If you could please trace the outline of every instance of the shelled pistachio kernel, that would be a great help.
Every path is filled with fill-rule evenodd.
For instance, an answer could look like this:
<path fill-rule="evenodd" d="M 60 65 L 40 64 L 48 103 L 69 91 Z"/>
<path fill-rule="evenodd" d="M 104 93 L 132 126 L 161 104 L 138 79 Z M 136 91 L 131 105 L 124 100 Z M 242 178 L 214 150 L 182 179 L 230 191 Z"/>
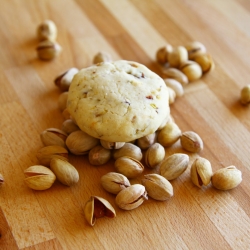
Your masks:
<path fill-rule="evenodd" d="M 73 78 L 75 74 L 79 72 L 79 70 L 78 69 L 73 67 L 73 68 L 68 69 L 66 72 L 64 72 L 57 77 L 55 78 L 54 82 L 57 87 L 62 91 L 68 91 L 69 89 L 69 87 Z"/>
<path fill-rule="evenodd" d="M 192 182 L 198 187 L 201 188 L 203 185 L 206 186 L 210 183 L 212 175 L 213 175 L 211 163 L 206 159 L 201 157 L 197 157 L 199 158 L 196 158 L 191 167 L 190 175 L 191 177 Z"/>
<path fill-rule="evenodd" d="M 189 60 L 193 60 L 194 57 L 202 53 L 206 53 L 206 48 L 202 43 L 197 41 L 192 41 L 194 42 L 191 42 L 184 47 L 187 49 L 188 55 Z"/>
<path fill-rule="evenodd" d="M 174 122 L 170 121 L 159 131 L 157 139 L 160 144 L 164 147 L 168 147 L 174 144 L 179 139 L 181 135 L 181 131 L 177 124 Z"/>
<path fill-rule="evenodd" d="M 64 111 L 66 109 L 67 105 L 68 91 L 64 92 L 59 95 L 58 102 L 58 106 L 61 111 Z"/>
<path fill-rule="evenodd" d="M 194 61 L 199 64 L 202 70 L 203 75 L 204 74 L 209 72 L 213 70 L 214 68 L 214 62 L 210 54 L 205 53 L 201 53 L 199 54 L 195 56 L 194 55 L 193 61 Z"/>
<path fill-rule="evenodd" d="M 196 133 L 192 131 L 186 131 L 185 133 L 184 131 L 180 137 L 180 140 L 182 148 L 188 151 L 193 153 L 197 153 L 203 150 L 203 142 L 199 135 Z"/>
<path fill-rule="evenodd" d="M 125 156 L 116 159 L 114 166 L 115 164 L 115 169 L 120 173 L 124 175 L 128 178 L 135 178 L 137 177 L 143 172 L 144 168 L 143 164 L 139 161 L 133 158 Z"/>
<path fill-rule="evenodd" d="M 81 155 L 88 154 L 89 151 L 99 143 L 99 139 L 95 138 L 80 130 L 76 130 L 78 131 L 73 132 L 69 135 L 68 136 L 66 140 L 66 144 L 68 148 L 71 153 L 77 155 Z"/>
<path fill-rule="evenodd" d="M 105 216 L 109 218 L 112 218 L 116 217 L 116 214 L 115 210 L 111 204 L 105 199 L 98 196 L 91 196 L 89 200 L 85 203 L 84 210 L 84 214 L 87 221 L 91 226 L 94 226 L 96 222 L 96 218 L 97 219 Z"/>
<path fill-rule="evenodd" d="M 111 55 L 106 52 L 100 52 L 96 54 L 93 59 L 93 63 L 96 64 L 104 62 L 111 62 L 112 60 L 112 59 Z"/>
<path fill-rule="evenodd" d="M 106 163 L 110 160 L 111 156 L 111 150 L 105 148 L 100 145 L 96 145 L 96 146 L 92 148 L 89 152 L 88 157 L 90 164 L 98 166 L 98 165 L 102 165 Z"/>
<path fill-rule="evenodd" d="M 131 143 L 125 143 L 124 146 L 119 149 L 114 150 L 113 155 L 113 157 L 115 160 L 123 156 L 127 156 L 135 159 L 139 161 L 142 159 L 142 153 L 141 149 L 137 146 Z"/>
<path fill-rule="evenodd" d="M 173 48 L 172 53 L 171 51 L 168 55 L 168 62 L 171 67 L 176 67 L 176 68 L 180 66 L 181 64 L 185 63 L 188 59 L 188 53 L 185 47 L 181 46 L 180 46 Z"/>
<path fill-rule="evenodd" d="M 56 178 L 55 174 L 48 168 L 44 166 L 40 165 L 35 165 L 28 168 L 24 171 L 25 178 L 25 182 L 29 188 L 36 190 L 45 190 L 51 187 L 54 182 L 55 182 Z"/>
<path fill-rule="evenodd" d="M 69 119 L 65 120 L 62 124 L 62 128 L 61 126 L 62 131 L 63 131 L 67 134 L 69 134 L 75 131 L 80 130 L 80 129 L 75 123 L 72 119 Z"/>
<path fill-rule="evenodd" d="M 4 183 L 4 179 L 2 174 L 0 172 L 0 188 L 3 183 Z"/>
<path fill-rule="evenodd" d="M 42 60 L 51 60 L 58 56 L 61 52 L 62 49 L 60 45 L 56 42 L 48 40 L 44 40 L 39 43 L 36 49 L 37 51 L 38 58 Z"/>
<path fill-rule="evenodd" d="M 142 149 L 146 149 L 148 148 L 155 143 L 157 138 L 156 133 L 153 133 L 142 137 L 138 139 L 137 140 L 137 146 L 138 146 Z"/>
<path fill-rule="evenodd" d="M 68 150 L 63 147 L 56 145 L 50 145 L 52 146 L 47 146 L 40 149 L 38 151 L 36 156 L 41 165 L 48 166 L 50 166 L 50 162 L 53 157 L 56 157 L 67 160 L 68 158 Z"/>
<path fill-rule="evenodd" d="M 153 145 L 148 148 L 145 154 L 145 162 L 147 166 L 147 167 L 152 168 L 156 168 L 163 160 L 165 156 L 165 151 L 164 147 L 160 144 L 158 143 L 154 143 Z"/>
<path fill-rule="evenodd" d="M 57 28 L 54 22 L 50 20 L 45 20 L 45 21 L 38 25 L 37 30 L 37 34 L 38 38 L 40 41 L 45 40 L 52 40 L 52 41 L 56 40 L 57 34 Z"/>
<path fill-rule="evenodd" d="M 190 83 L 191 82 L 200 79 L 202 75 L 202 71 L 201 66 L 197 63 L 193 61 L 187 61 L 183 63 L 182 63 L 179 68 L 187 77 Z"/>
<path fill-rule="evenodd" d="M 108 149 L 118 149 L 124 146 L 125 142 L 109 142 L 104 140 L 100 140 L 101 145 L 105 148 Z"/>
<path fill-rule="evenodd" d="M 68 135 L 63 131 L 59 129 L 55 128 L 49 128 L 45 130 L 40 134 L 40 136 L 41 140 L 45 146 L 56 145 L 64 147 L 66 147 L 66 146 L 65 142 Z"/>
<path fill-rule="evenodd" d="M 163 76 L 165 78 L 169 78 L 174 79 L 180 82 L 183 86 L 188 84 L 189 81 L 187 77 L 183 72 L 178 69 L 174 68 L 167 68 L 162 70 Z"/>
<path fill-rule="evenodd" d="M 147 194 L 147 192 L 144 186 L 140 184 L 135 184 L 120 191 L 117 195 L 115 201 L 119 208 L 126 210 L 131 210 L 136 208 L 140 206 L 144 201 L 148 199 Z"/>
<path fill-rule="evenodd" d="M 130 186 L 130 183 L 126 176 L 125 176 L 122 174 L 114 172 L 109 172 L 101 177 L 101 184 L 104 189 L 109 192 L 113 194 L 117 194 L 122 190 Z"/>
<path fill-rule="evenodd" d="M 174 79 L 169 78 L 165 78 L 167 79 L 164 79 L 165 84 L 170 88 L 173 89 L 177 97 L 179 97 L 183 95 L 184 93 L 184 89 L 181 83 L 178 81 Z"/>
<path fill-rule="evenodd" d="M 145 187 L 147 192 L 150 197 L 156 200 L 163 201 L 167 200 L 168 199 L 173 196 L 173 187 L 172 185 L 167 179 L 162 176 L 158 174 L 147 174 L 149 175 L 144 175 L 144 178 L 142 179 L 142 183 Z"/>
<path fill-rule="evenodd" d="M 176 154 L 171 155 L 161 162 L 160 167 L 160 174 L 168 180 L 172 180 L 177 178 L 178 177 L 187 169 L 189 162 L 189 156 L 186 154 L 178 153 L 174 153 Z"/>
<path fill-rule="evenodd" d="M 241 183 L 242 179 L 242 172 L 239 170 L 234 166 L 227 166 L 229 167 L 222 168 L 216 171 L 213 175 L 211 180 L 212 184 L 216 189 L 223 190 L 228 190 L 232 189 L 236 187 Z"/>
<path fill-rule="evenodd" d="M 156 61 L 161 64 L 163 64 L 167 63 L 168 59 L 168 54 L 172 52 L 173 48 L 170 44 L 168 44 L 158 49 L 156 53 Z"/>
<path fill-rule="evenodd" d="M 250 84 L 242 88 L 241 93 L 240 100 L 243 105 L 246 105 L 250 103 Z"/>
<path fill-rule="evenodd" d="M 79 174 L 75 167 L 66 160 L 64 159 L 56 158 L 56 157 L 51 159 L 50 166 L 51 169 L 56 176 L 59 181 L 63 184 L 69 186 L 71 186 L 75 184 L 79 181 Z"/>

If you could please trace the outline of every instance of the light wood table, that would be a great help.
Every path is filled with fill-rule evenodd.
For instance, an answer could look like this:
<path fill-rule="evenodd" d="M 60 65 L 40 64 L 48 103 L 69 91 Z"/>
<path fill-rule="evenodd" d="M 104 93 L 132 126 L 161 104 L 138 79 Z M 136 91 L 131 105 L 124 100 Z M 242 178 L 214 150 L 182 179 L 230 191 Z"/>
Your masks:
<path fill-rule="evenodd" d="M 0 6 L 0 171 L 6 180 L 0 189 L 0 250 L 30 249 L 178 249 L 250 249 L 250 149 L 250 107 L 241 105 L 239 101 L 241 88 L 250 83 L 250 2 L 246 0 L 119 0 L 39 0 L 1 0 Z M 140 62 L 162 76 L 159 65 L 155 62 L 155 52 L 168 42 L 174 46 L 184 45 L 195 40 L 203 43 L 215 61 L 215 69 L 200 79 L 185 86 L 185 95 L 176 99 L 171 106 L 171 114 L 182 131 L 195 131 L 203 139 L 204 149 L 199 155 L 208 159 L 211 163 L 214 171 L 223 167 L 234 165 L 242 171 L 243 181 L 238 187 L 230 191 L 220 191 L 210 186 L 200 189 L 193 185 L 190 179 L 190 166 L 198 154 L 190 154 L 190 164 L 185 173 L 175 180 L 171 181 L 174 189 L 174 196 L 166 202 L 158 202 L 150 198 L 135 210 L 125 211 L 118 208 L 115 203 L 115 196 L 106 192 L 100 185 L 100 177 L 110 171 L 114 171 L 113 161 L 105 165 L 97 167 L 89 165 L 87 156 L 70 156 L 70 161 L 79 171 L 80 181 L 72 187 L 67 187 L 56 181 L 52 187 L 45 191 L 34 191 L 25 186 L 23 170 L 38 163 L 36 152 L 43 146 L 39 134 L 48 127 L 60 128 L 64 118 L 58 107 L 58 98 L 61 93 L 52 81 L 62 72 L 72 67 L 83 68 L 91 65 L 94 55 L 100 51 L 106 51 L 112 55 L 113 60 L 124 59 Z M 38 43 L 36 36 L 36 27 L 45 19 L 52 19 L 58 27 L 58 42 L 63 48 L 61 55 L 53 61 L 46 62 L 38 60 L 35 49 Z M 83 207 L 91 195 L 97 195 L 109 200 L 118 213 L 115 219 L 104 218 L 98 219 L 94 227 L 89 226 L 84 218 Z M 166 156 L 179 152 L 185 152 L 178 142 L 166 150 Z M 131 181 L 132 184 L 141 182 L 139 178 Z M 146 169 L 145 173 L 159 171 Z"/>

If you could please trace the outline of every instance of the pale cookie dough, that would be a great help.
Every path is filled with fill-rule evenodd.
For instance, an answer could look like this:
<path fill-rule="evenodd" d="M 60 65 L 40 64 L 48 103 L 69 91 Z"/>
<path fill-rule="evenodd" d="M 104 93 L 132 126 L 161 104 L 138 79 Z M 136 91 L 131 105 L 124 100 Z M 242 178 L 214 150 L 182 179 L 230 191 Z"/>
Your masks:
<path fill-rule="evenodd" d="M 113 142 L 127 142 L 155 132 L 170 113 L 168 91 L 163 79 L 143 65 L 136 62 L 122 60 L 118 61 L 101 63 L 81 70 L 74 77 L 70 86 L 68 97 L 67 107 L 69 112 L 81 130 L 94 137 Z"/>

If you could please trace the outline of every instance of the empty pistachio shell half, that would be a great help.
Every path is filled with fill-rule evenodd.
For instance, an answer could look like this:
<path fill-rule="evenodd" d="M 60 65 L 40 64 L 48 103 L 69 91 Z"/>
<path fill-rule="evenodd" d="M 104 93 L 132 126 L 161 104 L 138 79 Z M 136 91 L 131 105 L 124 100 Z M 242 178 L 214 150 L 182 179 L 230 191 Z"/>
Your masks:
<path fill-rule="evenodd" d="M 131 210 L 136 208 L 140 206 L 144 201 L 148 199 L 146 190 L 144 186 L 140 184 L 135 184 L 120 191 L 117 195 L 115 201 L 119 208 L 126 210 Z"/>
<path fill-rule="evenodd" d="M 101 184 L 104 189 L 109 192 L 115 194 L 117 194 L 122 190 L 130 186 L 130 183 L 126 176 L 123 175 L 119 173 L 113 172 L 109 172 L 101 177 Z"/>
<path fill-rule="evenodd" d="M 148 174 L 147 176 L 146 174 L 142 180 L 142 184 L 144 185 L 149 196 L 154 199 L 157 200 L 163 201 L 168 199 L 173 196 L 173 189 L 172 185 L 167 179 L 160 175 L 156 174 Z"/>
<path fill-rule="evenodd" d="M 53 158 L 50 163 L 50 167 L 51 169 L 54 173 L 59 181 L 63 184 L 68 186 L 72 186 L 73 184 L 77 183 L 79 179 L 79 175 L 78 172 L 74 166 L 67 161 L 62 159 L 57 158 Z"/>
<path fill-rule="evenodd" d="M 210 183 L 212 175 L 213 175 L 211 163 L 206 159 L 202 157 L 198 157 L 192 164 L 190 173 L 192 182 L 196 185 L 196 186 L 201 188 L 203 185 L 206 186 Z"/>
<path fill-rule="evenodd" d="M 186 154 L 178 153 L 176 153 L 166 158 L 160 165 L 160 174 L 168 180 L 172 180 L 178 177 L 187 169 L 189 162 L 189 156 Z"/>
<path fill-rule="evenodd" d="M 68 150 L 63 147 L 55 145 L 51 145 L 53 146 L 48 146 L 44 147 L 39 150 L 38 149 L 37 155 L 36 155 L 41 165 L 48 166 L 50 166 L 50 162 L 53 157 L 56 157 L 67 160 L 68 158 Z"/>
<path fill-rule="evenodd" d="M 116 215 L 115 209 L 113 207 L 106 199 L 96 196 L 91 196 L 91 197 L 86 203 L 84 207 L 84 214 L 87 221 L 93 227 L 97 219 L 105 216 L 110 218 L 114 218 Z"/>
<path fill-rule="evenodd" d="M 25 178 L 25 182 L 29 188 L 36 190 L 45 190 L 51 187 L 54 182 L 56 179 L 56 177 L 54 173 L 48 168 L 44 166 L 40 165 L 35 165 L 28 168 L 24 171 Z"/>
<path fill-rule="evenodd" d="M 229 167 L 218 169 L 213 175 L 211 180 L 214 187 L 220 190 L 228 190 L 232 189 L 236 187 L 241 183 L 242 179 L 242 172 L 239 170 L 234 166 L 229 166 Z"/>

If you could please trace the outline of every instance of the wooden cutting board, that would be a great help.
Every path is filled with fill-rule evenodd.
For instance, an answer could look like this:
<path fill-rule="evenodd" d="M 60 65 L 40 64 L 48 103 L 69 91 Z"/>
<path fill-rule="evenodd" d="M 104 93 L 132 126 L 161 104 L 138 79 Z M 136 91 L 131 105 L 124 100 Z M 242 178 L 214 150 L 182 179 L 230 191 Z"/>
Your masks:
<path fill-rule="evenodd" d="M 242 106 L 239 101 L 241 88 L 249 83 L 250 61 L 250 2 L 246 0 L 174 0 L 119 0 L 54 0 L 26 1 L 11 0 L 0 3 L 0 128 L 0 171 L 6 180 L 0 189 L 0 249 L 12 250 L 19 249 L 195 249 L 250 249 L 250 187 L 249 183 L 250 175 L 250 106 Z M 184 45 L 195 40 L 203 43 L 214 59 L 215 69 L 200 79 L 185 86 L 185 94 L 171 105 L 171 114 L 182 131 L 194 131 L 199 134 L 204 143 L 204 149 L 199 155 L 208 159 L 211 163 L 214 171 L 223 167 L 234 165 L 242 171 L 243 181 L 238 187 L 230 191 L 218 191 L 210 185 L 201 189 L 193 185 L 190 179 L 190 166 L 198 154 L 191 154 L 182 149 L 179 142 L 166 150 L 166 157 L 178 151 L 188 153 L 190 157 L 189 167 L 184 174 L 171 182 L 174 189 L 174 196 L 166 202 L 156 201 L 150 198 L 135 210 L 125 211 L 118 208 L 115 203 L 115 196 L 104 191 L 100 184 L 100 176 L 115 169 L 112 161 L 105 165 L 96 167 L 89 164 L 86 156 L 70 156 L 70 162 L 79 170 L 80 180 L 75 186 L 67 187 L 56 181 L 52 187 L 45 191 L 34 191 L 25 186 L 23 170 L 38 163 L 36 152 L 43 146 L 39 136 L 42 131 L 49 127 L 60 128 L 64 119 L 58 107 L 58 98 L 61 93 L 52 81 L 62 72 L 72 67 L 83 68 L 91 65 L 94 55 L 100 51 L 105 51 L 112 55 L 113 60 L 122 59 L 137 61 L 162 76 L 159 66 L 155 60 L 155 52 L 167 42 L 175 46 Z M 59 32 L 57 40 L 64 50 L 54 61 L 45 62 L 38 60 L 35 49 L 38 43 L 36 36 L 36 28 L 44 19 L 51 19 L 56 23 Z M 94 227 L 89 226 L 84 218 L 83 207 L 91 195 L 98 195 L 108 200 L 115 208 L 117 215 L 114 219 L 104 218 L 98 219 Z M 140 178 L 131 180 L 131 184 L 140 183 Z M 145 173 L 158 172 L 146 168 Z"/>

